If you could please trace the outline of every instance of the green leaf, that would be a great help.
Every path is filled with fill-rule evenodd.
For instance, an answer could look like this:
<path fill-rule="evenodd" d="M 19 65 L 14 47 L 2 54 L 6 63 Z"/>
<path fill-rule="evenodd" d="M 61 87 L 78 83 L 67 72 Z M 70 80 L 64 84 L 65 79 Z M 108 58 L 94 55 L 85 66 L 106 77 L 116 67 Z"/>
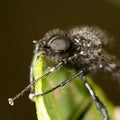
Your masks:
<path fill-rule="evenodd" d="M 57 90 L 53 92 L 48 94 L 41 97 L 36 97 L 36 108 L 37 116 L 38 120 L 75 120 L 79 119 L 80 115 L 82 118 L 82 120 L 103 120 L 103 118 L 91 100 L 91 99 L 88 93 L 83 84 L 79 79 L 75 79 L 75 80 L 63 87 L 58 89 Z M 59 84 L 60 82 L 65 80 L 71 77 L 75 72 L 71 70 L 67 71 L 63 68 L 60 68 L 60 69 L 43 78 L 37 82 L 36 81 L 35 88 L 35 93 L 42 93 L 46 91 Z M 33 66 L 34 72 L 34 78 L 37 79 L 46 69 L 52 65 L 50 62 L 45 59 L 43 55 L 39 56 L 41 57 L 41 61 L 40 59 L 39 63 L 36 59 L 37 55 L 35 55 L 34 58 Z M 110 116 L 112 116 L 113 106 L 107 99 L 101 89 L 89 78 L 88 79 L 88 80 L 96 92 L 99 97 L 107 107 Z M 86 109 L 86 113 L 85 111 Z"/>

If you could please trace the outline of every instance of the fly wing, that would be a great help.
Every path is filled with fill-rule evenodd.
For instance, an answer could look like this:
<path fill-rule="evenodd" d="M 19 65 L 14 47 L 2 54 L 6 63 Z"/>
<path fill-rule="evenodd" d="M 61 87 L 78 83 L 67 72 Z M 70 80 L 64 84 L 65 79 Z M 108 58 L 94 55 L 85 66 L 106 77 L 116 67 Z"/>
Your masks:
<path fill-rule="evenodd" d="M 117 61 L 116 63 L 116 60 L 114 60 L 108 57 L 104 56 L 102 56 L 102 58 L 99 64 L 99 67 L 105 72 L 111 73 L 109 74 L 113 76 L 112 77 L 119 79 L 120 79 L 120 65 Z"/>

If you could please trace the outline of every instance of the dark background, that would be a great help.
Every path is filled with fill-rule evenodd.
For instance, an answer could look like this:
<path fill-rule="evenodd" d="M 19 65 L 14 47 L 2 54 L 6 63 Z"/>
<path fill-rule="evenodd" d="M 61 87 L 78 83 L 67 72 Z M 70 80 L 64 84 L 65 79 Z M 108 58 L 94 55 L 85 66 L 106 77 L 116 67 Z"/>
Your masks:
<path fill-rule="evenodd" d="M 1 14 L 0 21 L 1 25 L 0 26 L 0 34 L 1 32 L 0 39 L 1 51 L 0 55 L 1 65 L 0 93 L 0 119 L 7 120 L 23 120 L 27 119 L 32 120 L 36 120 L 34 105 L 28 98 L 28 94 L 26 94 L 22 97 L 16 101 L 15 105 L 12 107 L 8 104 L 7 99 L 15 95 L 29 83 L 29 68 L 32 56 L 34 46 L 32 42 L 34 40 L 39 39 L 49 30 L 56 28 L 60 28 L 65 30 L 75 26 L 84 25 L 95 25 L 105 30 L 114 37 L 114 45 L 108 49 L 109 53 L 113 54 L 120 60 L 120 3 L 115 3 L 115 0 L 114 3 L 103 0 L 76 0 L 72 1 L 68 0 L 38 0 L 20 1 L 14 0 L 6 1 L 0 3 Z M 120 81 L 116 81 L 112 79 L 106 79 L 102 76 L 103 77 L 98 76 L 96 82 L 102 87 L 110 101 L 117 106 L 120 105 Z"/>

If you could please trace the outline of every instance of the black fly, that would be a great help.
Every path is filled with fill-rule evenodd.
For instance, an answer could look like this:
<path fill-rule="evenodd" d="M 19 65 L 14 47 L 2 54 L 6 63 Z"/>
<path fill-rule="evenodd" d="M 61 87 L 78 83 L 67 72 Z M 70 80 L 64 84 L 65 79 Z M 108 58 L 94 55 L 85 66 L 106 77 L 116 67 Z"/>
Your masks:
<path fill-rule="evenodd" d="M 120 67 L 104 54 L 102 50 L 106 45 L 108 43 L 109 37 L 106 33 L 97 27 L 93 27 L 83 26 L 84 27 L 80 27 L 74 28 L 67 32 L 63 31 L 59 29 L 55 29 L 45 34 L 45 36 L 37 42 L 35 42 L 35 47 L 34 54 L 41 53 L 42 54 L 49 60 L 55 63 L 55 65 L 47 70 L 48 71 L 44 72 L 42 76 L 35 80 L 33 80 L 33 67 L 31 64 L 30 73 L 30 84 L 19 94 L 15 97 L 13 98 L 9 98 L 9 104 L 13 104 L 15 99 L 22 95 L 25 91 L 31 88 L 31 92 L 30 97 L 31 98 L 38 96 L 41 96 L 51 92 L 58 88 L 63 86 L 73 80 L 77 77 L 80 77 L 89 93 L 98 110 L 100 111 L 104 118 L 104 120 L 109 120 L 109 118 L 108 113 L 106 108 L 99 98 L 96 95 L 94 91 L 88 82 L 86 78 L 87 73 L 91 73 L 94 71 L 101 70 L 110 73 L 116 77 L 116 78 L 120 78 Z M 34 83 L 40 79 L 41 78 L 53 72 L 61 66 L 63 66 L 67 68 L 74 69 L 77 73 L 70 78 L 66 80 L 65 80 L 55 87 L 49 90 L 44 93 L 39 93 L 35 94 L 34 91 Z M 38 60 L 39 58 L 39 54 L 38 55 Z"/>

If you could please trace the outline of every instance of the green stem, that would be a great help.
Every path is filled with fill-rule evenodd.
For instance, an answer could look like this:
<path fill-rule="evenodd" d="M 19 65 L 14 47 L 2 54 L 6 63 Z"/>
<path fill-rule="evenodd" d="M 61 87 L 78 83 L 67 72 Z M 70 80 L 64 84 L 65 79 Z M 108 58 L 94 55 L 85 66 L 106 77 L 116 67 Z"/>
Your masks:
<path fill-rule="evenodd" d="M 50 118 L 46 108 L 45 103 L 43 97 L 44 96 L 40 97 L 36 97 L 36 102 L 35 100 L 36 107 L 36 111 L 38 120 L 50 120 Z M 34 58 L 33 64 L 34 78 L 37 79 L 40 75 L 41 77 L 42 71 L 43 66 L 42 68 L 43 62 L 42 57 L 44 56 L 39 56 L 41 57 L 40 60 L 41 61 L 36 61 L 37 57 L 36 59 L 37 55 L 35 55 Z M 36 82 L 35 85 L 35 93 L 42 93 L 43 92 L 42 87 L 42 80 L 40 80 Z"/>

